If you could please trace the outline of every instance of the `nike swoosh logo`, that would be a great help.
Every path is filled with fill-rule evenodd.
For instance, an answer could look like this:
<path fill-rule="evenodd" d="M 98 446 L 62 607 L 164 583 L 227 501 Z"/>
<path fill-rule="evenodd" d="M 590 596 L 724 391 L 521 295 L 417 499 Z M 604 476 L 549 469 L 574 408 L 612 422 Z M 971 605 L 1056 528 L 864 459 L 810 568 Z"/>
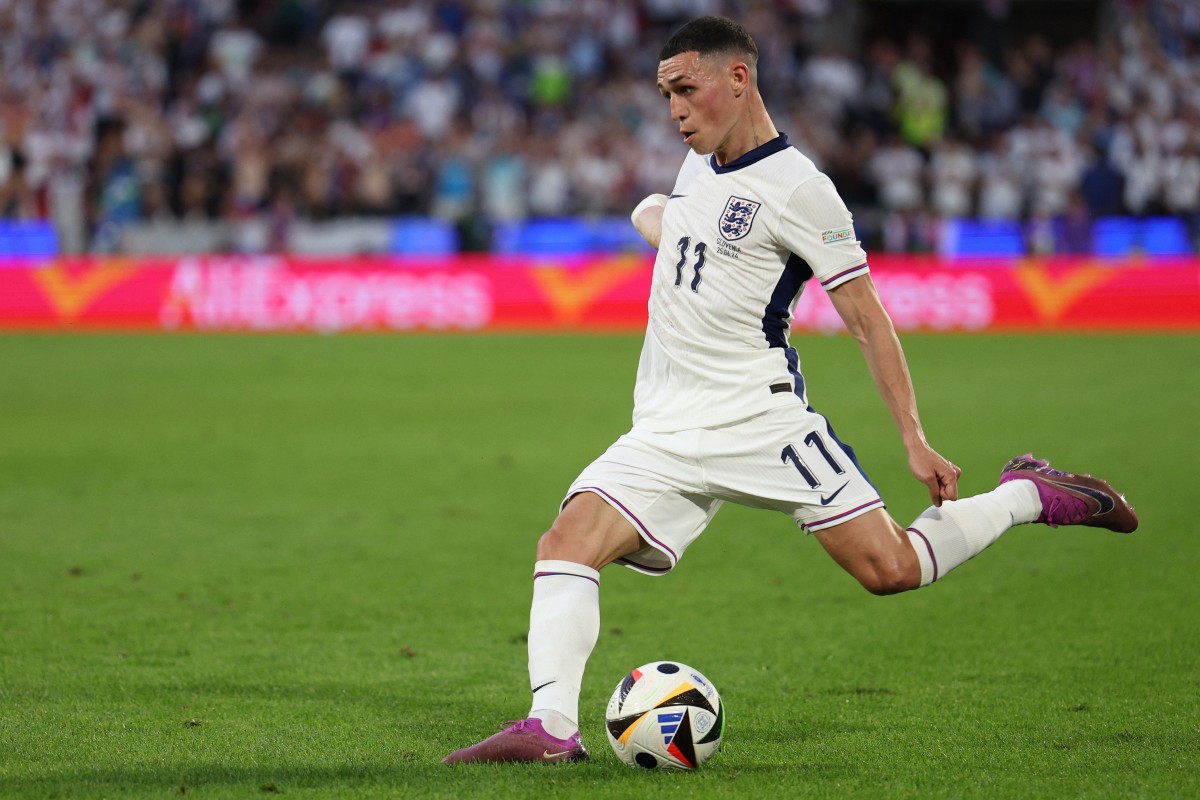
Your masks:
<path fill-rule="evenodd" d="M 533 689 L 531 692 L 535 694 L 542 689 L 556 682 L 555 680 L 551 680 Z"/>
<path fill-rule="evenodd" d="M 669 199 L 682 198 L 688 196 L 684 194 L 672 194 L 667 198 Z"/>
<path fill-rule="evenodd" d="M 844 484 L 831 494 L 828 497 L 822 496 L 819 503 L 823 506 L 830 504 L 838 495 L 843 490 L 848 486 L 848 482 Z"/>
<path fill-rule="evenodd" d="M 543 754 L 543 759 L 547 761 L 553 761 L 564 757 L 570 755 L 570 751 L 564 751 L 553 753 L 547 750 Z"/>
<path fill-rule="evenodd" d="M 1099 516 L 1110 512 L 1115 508 L 1115 504 L 1111 497 L 1101 491 L 1082 486 L 1054 481 L 1046 481 L 1066 490 L 1081 493 L 1086 495 L 1097 501 L 1099 505 L 1099 510 L 1091 516 Z"/>

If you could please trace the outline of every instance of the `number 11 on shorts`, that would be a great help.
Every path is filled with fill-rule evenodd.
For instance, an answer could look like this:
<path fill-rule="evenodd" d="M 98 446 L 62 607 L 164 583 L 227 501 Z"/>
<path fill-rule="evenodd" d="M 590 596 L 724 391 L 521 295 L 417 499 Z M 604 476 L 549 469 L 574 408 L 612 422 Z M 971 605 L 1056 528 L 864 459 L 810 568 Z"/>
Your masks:
<path fill-rule="evenodd" d="M 783 463 L 791 463 L 810 487 L 814 489 L 818 488 L 821 484 L 793 444 L 789 444 L 781 451 L 781 459 Z M 831 454 L 819 433 L 813 431 L 804 440 L 805 445 L 810 449 L 815 448 L 837 475 L 845 474 L 845 470 Z"/>

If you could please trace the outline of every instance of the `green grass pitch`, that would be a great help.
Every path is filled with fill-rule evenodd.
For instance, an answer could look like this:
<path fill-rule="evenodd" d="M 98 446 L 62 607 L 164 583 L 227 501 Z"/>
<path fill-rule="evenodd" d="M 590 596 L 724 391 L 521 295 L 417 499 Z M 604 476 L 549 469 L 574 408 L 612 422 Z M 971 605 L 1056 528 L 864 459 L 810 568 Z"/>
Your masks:
<path fill-rule="evenodd" d="M 1141 514 L 1142 530 L 1128 537 L 1091 529 L 1018 528 L 935 587 L 888 599 L 869 596 L 782 516 L 728 506 L 670 576 L 651 579 L 614 566 L 603 573 L 601 632 L 582 697 L 589 763 L 444 767 L 439 758 L 528 710 L 525 643 L 533 547 L 577 471 L 627 428 L 639 336 L 24 336 L 0 336 L 0 798 L 505 797 L 1105 798 L 1200 797 L 1200 532 L 1195 509 L 1200 458 L 1200 336 L 906 336 L 929 440 L 964 469 L 964 494 L 991 489 L 1005 460 L 1028 449 L 1066 468 L 1097 472 L 1127 492 Z M 610 690 L 630 667 L 663 657 L 693 663 L 720 687 L 728 710 L 725 749 L 696 774 L 643 773 L 621 766 L 606 744 L 601 719 Z M 846 337 L 796 337 L 814 406 L 829 415 L 904 524 L 925 508 L 924 489 L 908 477 L 897 437 L 854 344 Z"/>

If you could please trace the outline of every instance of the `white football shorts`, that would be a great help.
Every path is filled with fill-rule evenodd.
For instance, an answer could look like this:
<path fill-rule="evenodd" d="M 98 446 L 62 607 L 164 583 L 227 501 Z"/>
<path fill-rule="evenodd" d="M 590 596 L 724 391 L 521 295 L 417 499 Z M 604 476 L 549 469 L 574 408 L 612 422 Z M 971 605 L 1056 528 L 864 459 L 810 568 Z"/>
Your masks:
<path fill-rule="evenodd" d="M 789 515 L 802 529 L 812 532 L 844 522 L 885 504 L 857 462 L 853 449 L 839 442 L 825 417 L 797 403 L 778 407 L 742 421 L 716 427 L 661 433 L 635 428 L 618 439 L 606 452 L 584 469 L 568 490 L 563 506 L 577 493 L 592 492 L 604 499 L 635 527 L 648 546 L 617 562 L 650 575 L 670 572 L 689 545 L 700 536 L 725 501 L 757 508 L 775 509 Z"/>

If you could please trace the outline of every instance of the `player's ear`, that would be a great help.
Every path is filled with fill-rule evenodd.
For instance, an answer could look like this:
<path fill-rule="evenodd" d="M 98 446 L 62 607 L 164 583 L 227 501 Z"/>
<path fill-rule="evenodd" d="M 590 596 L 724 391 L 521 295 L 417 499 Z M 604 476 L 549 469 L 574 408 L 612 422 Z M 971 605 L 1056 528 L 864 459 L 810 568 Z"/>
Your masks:
<path fill-rule="evenodd" d="M 743 61 L 733 61 L 730 65 L 728 74 L 730 83 L 730 87 L 735 97 L 739 97 L 749 88 L 751 79 L 749 66 Z"/>

